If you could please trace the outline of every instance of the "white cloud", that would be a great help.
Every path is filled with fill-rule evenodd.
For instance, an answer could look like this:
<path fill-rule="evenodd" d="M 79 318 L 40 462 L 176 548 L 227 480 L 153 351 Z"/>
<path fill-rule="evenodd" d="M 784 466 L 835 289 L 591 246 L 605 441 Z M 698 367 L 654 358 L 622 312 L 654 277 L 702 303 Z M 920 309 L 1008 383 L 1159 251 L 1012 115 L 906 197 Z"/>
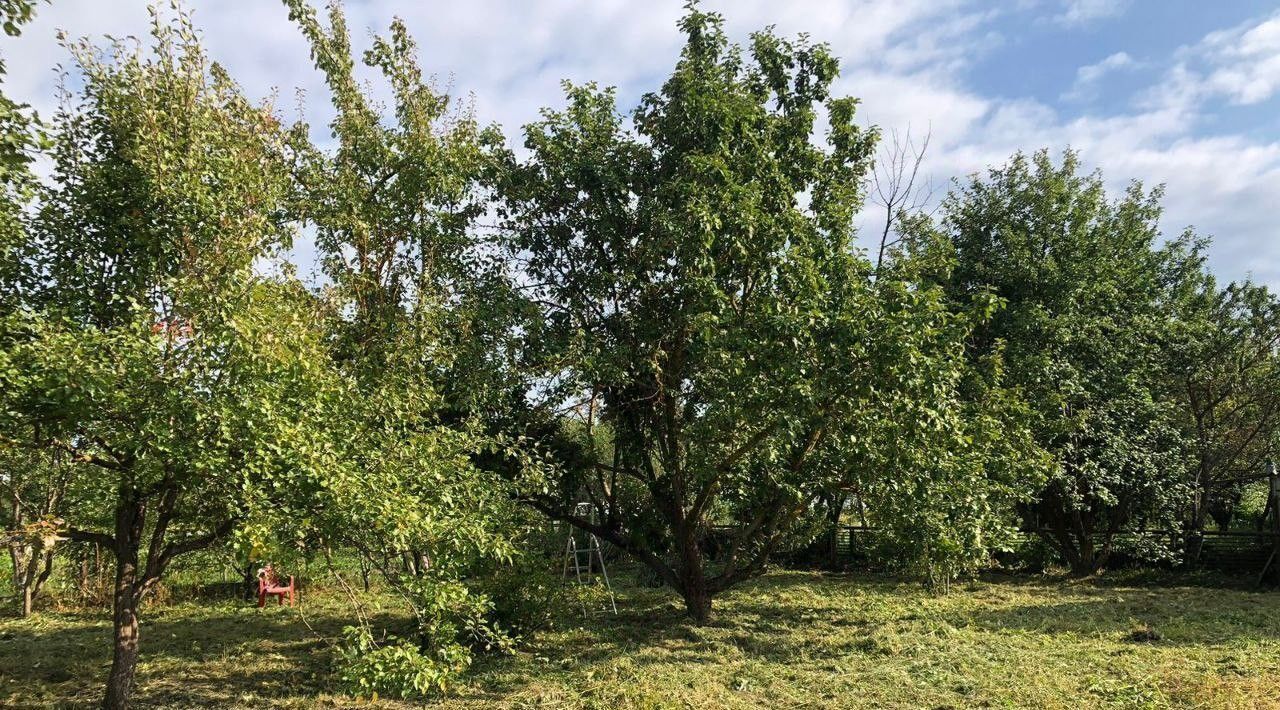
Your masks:
<path fill-rule="evenodd" d="M 1118 16 L 1124 13 L 1130 4 L 1130 0 L 1062 0 L 1062 11 L 1054 18 L 1056 22 L 1065 26 L 1078 26 L 1090 23 L 1094 21 Z"/>
<path fill-rule="evenodd" d="M 1280 11 L 1268 17 L 1252 20 L 1232 28 L 1211 32 L 1195 43 L 1181 48 L 1175 54 L 1176 60 L 1161 82 L 1141 97 L 1146 105 L 1168 105 L 1201 106 L 1209 102 L 1224 99 L 1233 106 L 1258 104 L 1280 94 Z"/>
<path fill-rule="evenodd" d="M 1172 68 L 1128 110 L 1113 115 L 1075 114 L 1029 98 L 978 93 L 967 85 L 964 74 L 982 54 L 1001 43 L 1001 12 L 1028 13 L 1039 7 L 1043 20 L 1071 26 L 1119 14 L 1129 3 L 1092 0 L 1017 6 L 962 0 L 798 0 L 787 4 L 758 0 L 707 0 L 704 6 L 723 11 L 735 39 L 769 24 L 786 36 L 806 31 L 831 44 L 845 68 L 836 90 L 863 98 L 860 120 L 932 138 L 924 169 L 939 183 L 1004 162 L 1014 150 L 1078 148 L 1119 189 L 1131 178 L 1168 185 L 1166 225 L 1173 234 L 1189 223 L 1217 237 L 1211 261 L 1227 279 L 1251 272 L 1262 280 L 1280 285 L 1280 246 L 1271 212 L 1280 189 L 1280 141 L 1201 133 L 1211 99 L 1253 103 L 1280 92 L 1280 14 L 1210 34 L 1174 55 Z M 674 25 L 682 12 L 682 0 L 637 3 L 624 0 L 475 0 L 471 3 L 366 1 L 349 3 L 349 25 L 358 43 L 366 45 L 370 31 L 384 31 L 394 14 L 401 15 L 420 44 L 424 68 L 451 83 L 457 93 L 474 95 L 480 119 L 502 123 L 511 143 L 520 144 L 519 126 L 536 117 L 539 107 L 561 105 L 560 79 L 618 85 L 624 111 L 642 91 L 656 88 L 669 70 L 681 43 Z M 291 116 L 294 87 L 308 91 L 305 110 L 313 125 L 322 127 L 330 115 L 320 76 L 310 65 L 308 49 L 280 3 L 267 0 L 193 0 L 197 24 L 204 29 L 211 55 L 224 62 L 252 96 L 263 96 L 278 86 L 286 116 Z M 59 27 L 74 35 L 142 35 L 147 29 L 146 0 L 59 0 L 42 7 L 22 38 L 0 42 L 10 68 L 5 91 L 48 111 L 52 105 L 55 65 L 68 59 L 52 38 Z M 1084 95 L 1114 72 L 1136 69 L 1140 62 L 1120 51 L 1078 71 L 1071 91 Z"/>
<path fill-rule="evenodd" d="M 1228 30 L 1215 32 L 1207 36 L 1192 53 L 1201 55 L 1211 68 L 1204 80 L 1204 87 L 1207 91 L 1225 96 L 1236 104 L 1254 104 L 1269 98 L 1280 90 L 1280 12 L 1257 24 L 1247 24 Z"/>
<path fill-rule="evenodd" d="M 1116 71 L 1137 67 L 1137 62 L 1127 53 L 1122 51 L 1110 55 L 1099 62 L 1079 67 L 1072 87 L 1062 95 L 1063 99 L 1071 101 L 1081 101 L 1090 99 L 1096 95 L 1098 82 L 1107 75 Z"/>

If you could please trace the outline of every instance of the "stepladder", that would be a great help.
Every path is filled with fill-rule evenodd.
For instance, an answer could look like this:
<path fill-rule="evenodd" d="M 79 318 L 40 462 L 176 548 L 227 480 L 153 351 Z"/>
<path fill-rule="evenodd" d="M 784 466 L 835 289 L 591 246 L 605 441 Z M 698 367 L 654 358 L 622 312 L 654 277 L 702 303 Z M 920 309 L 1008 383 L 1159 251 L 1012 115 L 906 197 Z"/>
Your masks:
<path fill-rule="evenodd" d="M 573 581 L 581 585 L 593 584 L 597 581 L 601 581 L 608 596 L 609 606 L 613 614 L 617 615 L 617 605 L 609 577 L 601 543 L 598 537 L 591 533 L 579 532 L 570 526 L 566 542 L 562 573 L 563 579 L 567 582 Z M 588 611 L 585 598 L 583 604 L 584 616 Z M 579 536 L 584 538 L 583 543 L 579 544 Z"/>

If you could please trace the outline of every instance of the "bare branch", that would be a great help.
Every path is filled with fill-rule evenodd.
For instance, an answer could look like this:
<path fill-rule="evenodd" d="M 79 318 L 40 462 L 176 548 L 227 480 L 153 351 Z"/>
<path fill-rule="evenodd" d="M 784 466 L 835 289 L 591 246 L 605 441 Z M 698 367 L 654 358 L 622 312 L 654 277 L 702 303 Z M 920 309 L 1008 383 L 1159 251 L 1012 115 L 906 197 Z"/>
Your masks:
<path fill-rule="evenodd" d="M 890 139 L 877 158 L 872 171 L 872 202 L 884 209 L 884 219 L 880 236 L 875 268 L 879 271 L 887 250 L 902 240 L 894 231 L 895 225 L 904 214 L 918 212 L 931 202 L 934 192 L 932 180 L 927 178 L 921 183 L 920 169 L 931 141 L 931 128 L 917 146 L 909 126 L 903 136 L 895 129 L 890 132 Z"/>

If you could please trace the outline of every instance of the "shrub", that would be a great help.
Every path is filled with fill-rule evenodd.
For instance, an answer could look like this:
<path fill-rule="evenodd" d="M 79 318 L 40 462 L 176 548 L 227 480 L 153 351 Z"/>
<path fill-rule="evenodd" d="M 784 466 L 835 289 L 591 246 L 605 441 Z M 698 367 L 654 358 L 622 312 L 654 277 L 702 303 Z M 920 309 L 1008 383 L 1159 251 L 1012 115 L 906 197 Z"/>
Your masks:
<path fill-rule="evenodd" d="M 401 698 L 427 697 L 446 692 L 460 675 L 468 669 L 472 661 L 471 650 L 457 642 L 441 644 L 429 649 L 403 638 L 396 638 L 378 643 L 365 628 L 346 627 L 344 641 L 339 647 L 339 678 L 347 691 L 359 696 L 387 696 Z"/>
<path fill-rule="evenodd" d="M 534 633 L 547 627 L 553 619 L 568 612 L 569 594 L 563 579 L 552 569 L 553 563 L 541 555 L 528 554 L 515 557 L 511 565 L 503 567 L 475 581 L 473 587 L 487 598 L 490 607 L 484 615 L 485 628 L 500 629 L 505 636 L 506 644 L 517 644 Z"/>

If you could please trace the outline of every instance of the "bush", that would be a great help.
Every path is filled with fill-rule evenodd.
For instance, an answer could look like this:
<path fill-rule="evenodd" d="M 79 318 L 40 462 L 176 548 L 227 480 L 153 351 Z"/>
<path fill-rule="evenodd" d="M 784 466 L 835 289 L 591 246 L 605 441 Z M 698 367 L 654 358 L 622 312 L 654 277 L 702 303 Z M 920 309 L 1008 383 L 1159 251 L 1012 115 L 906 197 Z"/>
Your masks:
<path fill-rule="evenodd" d="M 476 652 L 509 652 L 514 645 L 513 639 L 502 629 L 492 624 L 488 618 L 494 607 L 488 598 L 462 581 L 425 576 L 398 578 L 396 588 L 410 604 L 417 619 L 416 628 L 401 634 L 390 634 L 377 640 L 368 626 L 346 628 L 344 641 L 339 645 L 338 677 L 345 689 L 357 695 L 375 694 L 403 698 L 425 697 L 446 692 L 469 667 Z"/>
<path fill-rule="evenodd" d="M 1107 566 L 1112 568 L 1127 567 L 1172 567 L 1182 562 L 1182 541 L 1178 539 L 1170 539 L 1167 534 L 1135 532 L 1135 533 L 1118 535 L 1114 541 L 1111 558 Z"/>
<path fill-rule="evenodd" d="M 1267 507 L 1267 501 L 1269 494 L 1269 482 L 1264 480 L 1251 483 L 1244 486 L 1233 516 L 1231 527 L 1235 529 L 1259 529 L 1264 522 L 1264 513 Z"/>
<path fill-rule="evenodd" d="M 1059 551 L 1038 534 L 1028 534 L 1021 537 L 1012 545 L 1012 549 L 1007 552 L 998 553 L 996 557 L 999 563 L 1003 566 L 1011 569 L 1029 572 L 1044 572 L 1052 567 L 1062 565 L 1063 561 Z"/>
<path fill-rule="evenodd" d="M 366 629 L 347 626 L 344 641 L 339 647 L 339 679 L 349 693 L 359 696 L 383 696 L 403 698 L 427 697 L 446 692 L 460 675 L 471 666 L 472 654 L 468 648 L 456 642 L 439 645 L 427 650 L 420 645 L 399 637 L 378 644 Z"/>
<path fill-rule="evenodd" d="M 475 580 L 473 586 L 477 592 L 488 598 L 489 608 L 484 614 L 485 628 L 502 630 L 507 644 L 517 644 L 534 633 L 545 628 L 558 616 L 564 615 L 569 605 L 569 593 L 563 579 L 552 569 L 553 563 L 541 555 L 528 554 L 515 557 L 510 566 L 505 566 Z"/>

